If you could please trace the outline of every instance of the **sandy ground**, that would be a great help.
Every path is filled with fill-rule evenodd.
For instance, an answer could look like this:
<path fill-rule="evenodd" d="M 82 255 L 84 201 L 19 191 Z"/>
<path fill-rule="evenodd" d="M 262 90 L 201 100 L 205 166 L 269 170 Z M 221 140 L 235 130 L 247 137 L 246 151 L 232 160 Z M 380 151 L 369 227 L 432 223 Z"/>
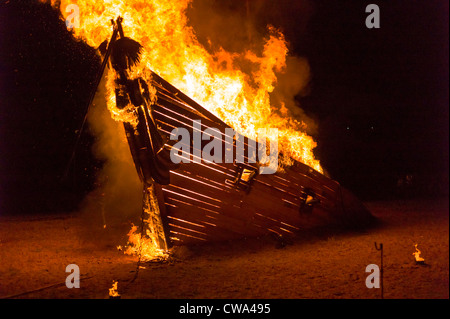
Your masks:
<path fill-rule="evenodd" d="M 377 202 L 365 203 L 382 224 L 373 229 L 357 232 L 345 232 L 329 229 L 300 234 L 294 241 L 280 249 L 272 238 L 262 238 L 176 249 L 170 263 L 145 263 L 134 281 L 137 257 L 125 255 L 114 246 L 124 242 L 129 225 L 103 230 L 94 230 L 86 226 L 86 221 L 76 214 L 68 215 L 35 217 L 0 217 L 0 297 L 27 298 L 108 298 L 108 292 L 113 280 L 119 281 L 119 292 L 122 298 L 271 298 L 293 299 L 314 298 L 380 298 L 380 289 L 368 289 L 365 285 L 367 264 L 380 264 L 380 253 L 375 249 L 374 242 L 384 244 L 384 298 L 449 298 L 449 210 L 448 199 Z M 73 263 L 79 266 L 81 274 L 81 288 L 68 289 L 65 285 L 66 266 Z M 417 242 L 427 265 L 417 265 L 412 255 Z"/>

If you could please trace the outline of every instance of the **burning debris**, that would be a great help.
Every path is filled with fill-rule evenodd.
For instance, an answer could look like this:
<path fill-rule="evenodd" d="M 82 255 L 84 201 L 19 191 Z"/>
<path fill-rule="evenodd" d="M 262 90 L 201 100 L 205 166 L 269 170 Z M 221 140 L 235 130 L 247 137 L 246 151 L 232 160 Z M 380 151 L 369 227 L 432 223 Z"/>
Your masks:
<path fill-rule="evenodd" d="M 109 298 L 112 299 L 120 299 L 121 296 L 120 295 L 118 292 L 118 281 L 113 281 L 112 288 L 109 288 Z"/>
<path fill-rule="evenodd" d="M 415 258 L 416 264 L 419 264 L 424 265 L 425 263 L 425 259 L 421 257 L 420 258 L 421 252 L 418 248 L 418 244 L 414 244 L 415 248 L 416 251 L 412 254 Z"/>

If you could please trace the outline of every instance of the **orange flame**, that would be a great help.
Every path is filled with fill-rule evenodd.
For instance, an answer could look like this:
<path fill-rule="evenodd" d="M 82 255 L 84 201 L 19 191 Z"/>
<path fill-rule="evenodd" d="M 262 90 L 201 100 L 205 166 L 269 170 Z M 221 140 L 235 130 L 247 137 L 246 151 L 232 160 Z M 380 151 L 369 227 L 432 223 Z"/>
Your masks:
<path fill-rule="evenodd" d="M 302 162 L 323 173 L 321 165 L 314 155 L 315 141 L 305 133 L 306 124 L 292 117 L 290 113 L 283 103 L 277 108 L 270 104 L 270 94 L 274 89 L 277 82 L 277 75 L 285 70 L 288 50 L 286 41 L 282 33 L 271 26 L 262 51 L 258 54 L 249 50 L 243 53 L 232 53 L 221 48 L 211 54 L 197 39 L 194 29 L 188 25 L 186 11 L 192 0 L 155 1 L 139 0 L 105 0 L 101 1 L 87 0 L 62 0 L 60 6 L 63 16 L 69 19 L 72 12 L 65 12 L 67 5 L 73 3 L 79 7 L 80 19 L 80 27 L 72 29 L 75 35 L 95 48 L 112 34 L 111 19 L 122 16 L 125 35 L 139 42 L 144 48 L 140 63 L 133 69 L 130 77 L 140 76 L 150 83 L 150 70 L 154 71 L 220 118 L 238 132 L 251 138 L 256 138 L 256 133 L 259 128 L 278 128 L 278 148 L 284 153 L 284 164 L 288 164 L 291 158 Z M 114 76 L 110 69 L 107 84 L 108 92 L 107 101 L 108 107 L 114 120 L 132 122 L 136 121 L 126 109 L 119 110 L 115 107 Z M 250 66 L 251 71 L 244 72 L 237 65 L 237 61 L 244 62 Z"/>
<path fill-rule="evenodd" d="M 288 48 L 284 35 L 277 29 L 270 27 L 261 52 L 242 50 L 243 53 L 229 52 L 222 48 L 212 52 L 200 44 L 196 37 L 193 27 L 189 26 L 186 11 L 193 0 L 60 0 L 51 0 L 52 4 L 60 3 L 61 12 L 65 19 L 70 19 L 74 12 L 65 12 L 68 4 L 76 4 L 79 9 L 79 27 L 73 29 L 74 35 L 93 47 L 97 47 L 104 41 L 111 37 L 112 30 L 111 21 L 119 16 L 123 17 L 122 25 L 126 36 L 138 41 L 143 47 L 140 61 L 129 73 L 130 78 L 141 77 L 151 84 L 151 71 L 155 72 L 243 135 L 256 140 L 258 129 L 278 128 L 278 149 L 285 155 L 278 162 L 282 165 L 289 165 L 294 159 L 307 165 L 322 173 L 322 168 L 312 151 L 317 146 L 312 137 L 305 133 L 306 123 L 294 118 L 286 106 L 287 102 L 282 101 L 280 106 L 271 105 L 270 95 L 274 90 L 277 83 L 277 78 L 287 67 Z M 158 229 L 141 236 L 134 225 L 128 235 L 129 241 L 125 253 L 139 255 L 144 260 L 167 257 L 167 251 L 158 244 Z M 133 123 L 137 121 L 133 112 L 128 112 L 127 106 L 120 111 L 116 106 L 114 85 L 115 75 L 113 69 L 107 69 L 106 96 L 107 106 L 114 120 Z M 153 205 L 147 205 L 146 217 L 155 216 Z M 117 294 L 117 281 L 110 290 L 110 294 Z M 153 197 L 149 196 L 149 204 Z"/>
<path fill-rule="evenodd" d="M 109 288 L 109 296 L 112 297 L 118 297 L 120 296 L 118 292 L 118 283 L 117 281 L 113 281 L 113 283 L 112 288 Z"/>
<path fill-rule="evenodd" d="M 415 247 L 416 251 L 411 255 L 414 255 L 416 262 L 418 262 L 422 263 L 426 260 L 424 258 L 420 257 L 421 253 L 421 251 L 417 248 L 418 244 L 415 244 Z"/>

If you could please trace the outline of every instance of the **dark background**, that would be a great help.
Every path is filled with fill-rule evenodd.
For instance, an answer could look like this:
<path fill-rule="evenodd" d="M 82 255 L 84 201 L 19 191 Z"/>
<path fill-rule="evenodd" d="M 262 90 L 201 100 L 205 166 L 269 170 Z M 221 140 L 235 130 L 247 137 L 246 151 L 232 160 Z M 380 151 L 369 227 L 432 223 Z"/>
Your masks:
<path fill-rule="evenodd" d="M 309 96 L 298 96 L 299 105 L 319 124 L 319 130 L 314 136 L 319 143 L 315 153 L 330 175 L 365 200 L 398 198 L 448 196 L 448 1 L 293 1 L 260 1 L 261 15 L 259 21 L 262 27 L 270 23 L 282 29 L 290 43 L 292 52 L 308 58 L 313 73 Z M 93 139 L 88 130 L 83 132 L 72 166 L 67 167 L 86 108 L 86 103 L 100 62 L 93 49 L 82 42 L 74 40 L 56 11 L 48 5 L 30 1 L 0 1 L 0 155 L 0 211 L 14 214 L 69 211 L 76 209 L 85 194 L 92 189 L 95 174 L 101 165 L 89 152 Z M 365 6 L 370 3 L 378 4 L 381 11 L 381 29 L 365 28 Z M 242 12 L 244 1 L 217 1 L 223 5 Z M 398 179 L 412 175 L 412 183 L 407 187 L 398 187 Z"/>

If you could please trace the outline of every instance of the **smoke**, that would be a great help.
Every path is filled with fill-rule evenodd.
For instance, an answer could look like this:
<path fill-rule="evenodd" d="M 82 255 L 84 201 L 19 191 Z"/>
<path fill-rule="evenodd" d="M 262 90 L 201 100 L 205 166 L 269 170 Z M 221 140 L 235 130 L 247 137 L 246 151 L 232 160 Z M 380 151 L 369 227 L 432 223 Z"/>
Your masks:
<path fill-rule="evenodd" d="M 96 138 L 92 149 L 93 155 L 103 163 L 101 170 L 97 172 L 96 181 L 96 189 L 85 198 L 81 209 L 86 221 L 90 227 L 87 228 L 89 232 L 95 229 L 102 229 L 103 234 L 108 238 L 117 240 L 117 233 L 126 234 L 130 227 L 131 222 L 137 222 L 142 208 L 142 184 L 137 174 L 128 145 L 122 123 L 117 121 L 113 120 L 106 104 L 106 74 L 109 70 L 105 70 L 105 74 L 99 86 L 94 101 L 88 113 L 87 121 L 90 133 Z M 117 228 L 121 228 L 122 232 L 117 232 Z"/>

